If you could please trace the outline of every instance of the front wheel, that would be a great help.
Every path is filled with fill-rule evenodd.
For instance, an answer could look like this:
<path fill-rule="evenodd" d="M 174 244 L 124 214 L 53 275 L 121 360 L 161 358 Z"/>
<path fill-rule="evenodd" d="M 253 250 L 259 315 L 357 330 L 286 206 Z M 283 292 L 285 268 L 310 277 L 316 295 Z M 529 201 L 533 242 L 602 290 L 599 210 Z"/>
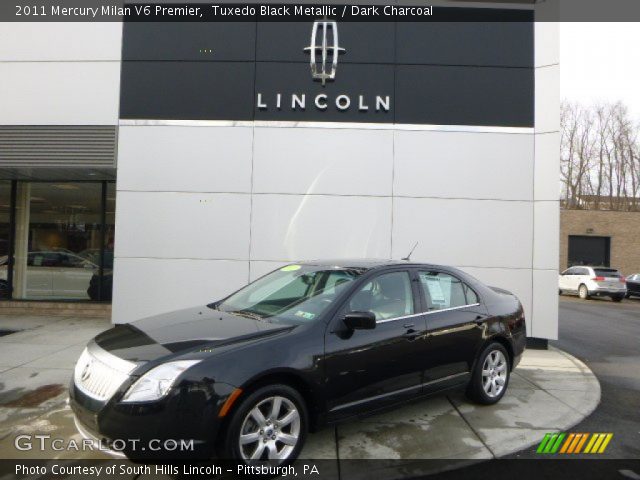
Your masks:
<path fill-rule="evenodd" d="M 495 342 L 488 345 L 479 356 L 466 392 L 468 397 L 472 400 L 480 404 L 489 405 L 497 403 L 505 394 L 509 382 L 510 370 L 509 357 L 505 348 L 499 342 Z"/>
<path fill-rule="evenodd" d="M 271 463 L 277 465 L 288 464 L 298 456 L 304 443 L 307 431 L 308 415 L 304 401 L 296 390 L 286 385 L 270 385 L 258 389 L 241 402 L 231 419 L 222 446 L 223 457 L 243 462 L 247 464 Z"/>

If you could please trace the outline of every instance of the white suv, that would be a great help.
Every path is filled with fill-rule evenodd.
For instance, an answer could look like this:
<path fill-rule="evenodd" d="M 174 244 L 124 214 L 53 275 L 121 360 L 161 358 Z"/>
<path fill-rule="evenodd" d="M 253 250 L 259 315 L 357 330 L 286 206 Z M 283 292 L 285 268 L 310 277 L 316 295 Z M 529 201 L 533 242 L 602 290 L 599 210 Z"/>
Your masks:
<path fill-rule="evenodd" d="M 587 299 L 591 296 L 610 296 L 614 302 L 619 302 L 626 296 L 627 292 L 626 280 L 617 269 L 602 267 L 575 266 L 566 270 L 559 275 L 559 294 L 566 293 L 578 294 L 581 299 Z"/>

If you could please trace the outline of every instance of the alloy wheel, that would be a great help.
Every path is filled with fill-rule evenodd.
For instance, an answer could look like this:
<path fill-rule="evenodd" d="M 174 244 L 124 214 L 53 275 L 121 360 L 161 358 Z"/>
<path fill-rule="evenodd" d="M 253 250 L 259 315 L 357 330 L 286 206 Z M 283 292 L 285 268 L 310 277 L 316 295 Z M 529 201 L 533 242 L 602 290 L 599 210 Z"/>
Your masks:
<path fill-rule="evenodd" d="M 579 297 L 582 299 L 587 299 L 588 295 L 588 291 L 586 286 L 585 285 L 581 285 L 579 288 Z"/>
<path fill-rule="evenodd" d="M 293 402 L 283 396 L 272 396 L 258 402 L 248 413 L 243 421 L 239 438 L 239 446 L 242 457 L 246 462 L 253 463 L 264 461 L 275 461 L 281 463 L 289 458 L 299 442 L 301 427 L 300 413 Z"/>
<path fill-rule="evenodd" d="M 503 353 L 499 350 L 493 350 L 486 356 L 482 370 L 482 383 L 484 392 L 491 398 L 495 398 L 501 395 L 505 387 L 508 374 L 508 363 Z"/>

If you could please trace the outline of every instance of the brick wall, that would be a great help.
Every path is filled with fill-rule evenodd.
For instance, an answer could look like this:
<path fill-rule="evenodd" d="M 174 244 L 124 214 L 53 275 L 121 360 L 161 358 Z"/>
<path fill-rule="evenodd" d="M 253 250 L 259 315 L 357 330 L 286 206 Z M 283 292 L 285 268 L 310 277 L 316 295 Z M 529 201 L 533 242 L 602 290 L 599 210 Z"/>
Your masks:
<path fill-rule="evenodd" d="M 568 254 L 568 236 L 573 235 L 580 235 L 607 236 L 611 238 L 611 266 L 618 269 L 625 275 L 640 272 L 640 212 L 593 211 L 589 210 L 561 210 L 560 219 L 560 250 L 559 267 L 561 271 L 567 268 Z M 592 230 L 587 234 L 588 229 Z"/>

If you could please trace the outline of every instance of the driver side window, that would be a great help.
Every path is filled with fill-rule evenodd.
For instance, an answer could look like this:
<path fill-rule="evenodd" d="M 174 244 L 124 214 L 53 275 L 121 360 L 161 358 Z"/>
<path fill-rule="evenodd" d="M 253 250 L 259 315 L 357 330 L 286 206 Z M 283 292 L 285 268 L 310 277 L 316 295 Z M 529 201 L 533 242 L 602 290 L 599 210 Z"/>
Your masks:
<path fill-rule="evenodd" d="M 352 296 L 347 307 L 347 311 L 358 312 L 373 312 L 377 320 L 386 320 L 413 314 L 414 312 L 414 306 L 412 290 L 410 278 L 408 272 L 394 272 L 383 274 L 366 283 L 359 291 Z"/>

